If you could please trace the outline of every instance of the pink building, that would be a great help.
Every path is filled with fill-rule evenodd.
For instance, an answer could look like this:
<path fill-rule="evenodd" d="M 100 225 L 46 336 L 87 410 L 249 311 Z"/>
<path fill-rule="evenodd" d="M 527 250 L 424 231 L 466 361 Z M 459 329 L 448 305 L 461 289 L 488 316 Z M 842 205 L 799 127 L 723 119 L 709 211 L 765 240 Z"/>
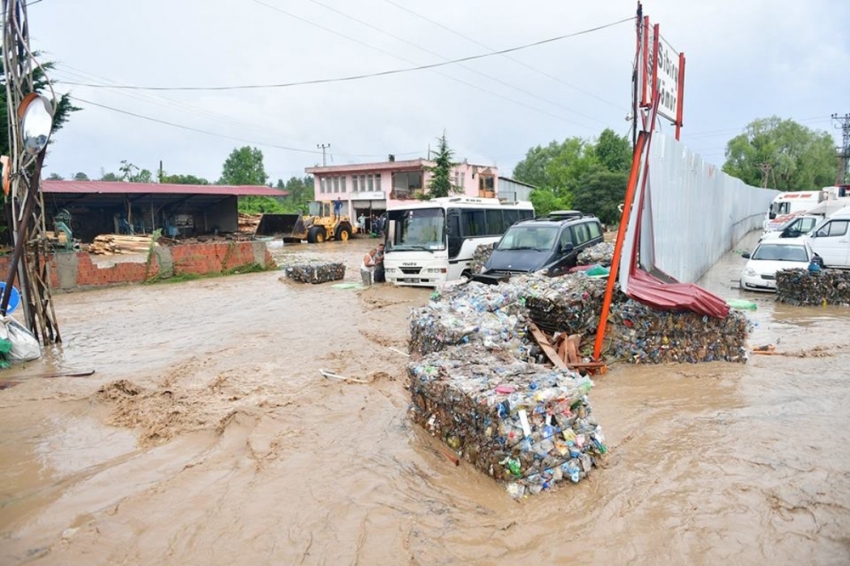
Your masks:
<path fill-rule="evenodd" d="M 340 198 L 343 203 L 343 213 L 355 219 L 362 214 L 368 218 L 372 214 L 379 215 L 389 208 L 414 199 L 426 190 L 432 175 L 425 169 L 434 166 L 434 162 L 423 159 L 396 161 L 391 157 L 388 162 L 310 167 L 304 170 L 314 176 L 314 193 L 316 201 L 334 201 Z M 463 188 L 463 195 L 477 197 L 496 197 L 498 193 L 498 172 L 495 166 L 474 165 L 464 162 L 453 167 L 452 180 L 455 185 Z"/>

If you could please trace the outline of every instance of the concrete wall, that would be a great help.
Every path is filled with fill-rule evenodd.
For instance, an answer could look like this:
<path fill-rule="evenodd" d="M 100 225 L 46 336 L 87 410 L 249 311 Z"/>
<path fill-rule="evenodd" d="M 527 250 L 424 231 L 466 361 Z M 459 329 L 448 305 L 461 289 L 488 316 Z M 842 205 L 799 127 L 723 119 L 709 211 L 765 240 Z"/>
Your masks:
<path fill-rule="evenodd" d="M 149 261 L 145 256 L 132 257 L 118 255 L 108 260 L 102 255 L 93 262 L 93 256 L 85 252 L 54 253 L 49 259 L 50 284 L 52 288 L 66 290 L 143 282 L 159 275 L 166 277 L 185 274 L 208 275 L 256 263 L 271 268 L 276 266 L 264 242 L 219 243 L 212 243 L 170 246 L 157 246 Z M 8 273 L 10 257 L 0 257 L 0 273 Z"/>
<path fill-rule="evenodd" d="M 753 187 L 722 172 L 721 168 L 705 161 L 674 138 L 655 133 L 651 144 L 648 188 L 650 195 L 643 214 L 640 250 L 641 264 L 647 267 L 652 264 L 682 282 L 695 282 L 745 235 L 751 231 L 760 228 L 766 211 L 778 191 Z"/>

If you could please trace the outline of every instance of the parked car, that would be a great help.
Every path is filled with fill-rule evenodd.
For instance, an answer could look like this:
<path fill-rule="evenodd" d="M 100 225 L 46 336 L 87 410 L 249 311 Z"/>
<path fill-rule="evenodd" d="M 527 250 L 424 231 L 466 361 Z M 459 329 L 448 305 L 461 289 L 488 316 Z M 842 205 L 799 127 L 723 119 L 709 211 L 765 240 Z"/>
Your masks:
<path fill-rule="evenodd" d="M 778 270 L 800 268 L 808 268 L 815 254 L 804 239 L 795 239 L 793 240 L 767 240 L 759 243 L 752 253 L 744 253 L 743 257 L 749 260 L 741 273 L 740 286 L 744 290 L 767 291 L 776 291 L 776 274 Z"/>
<path fill-rule="evenodd" d="M 549 275 L 560 275 L 576 265 L 577 256 L 583 250 L 603 241 L 603 229 L 599 220 L 593 216 L 585 216 L 579 211 L 561 211 L 551 213 L 547 216 L 519 222 L 511 226 L 498 242 L 485 266 L 485 271 L 474 278 L 479 281 L 491 283 L 516 273 L 524 273 L 542 271 Z"/>

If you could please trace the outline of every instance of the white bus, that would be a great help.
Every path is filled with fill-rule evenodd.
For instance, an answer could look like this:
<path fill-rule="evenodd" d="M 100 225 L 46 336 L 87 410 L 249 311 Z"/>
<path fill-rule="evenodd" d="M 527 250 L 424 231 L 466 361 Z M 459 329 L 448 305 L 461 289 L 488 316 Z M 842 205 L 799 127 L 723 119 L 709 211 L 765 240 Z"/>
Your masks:
<path fill-rule="evenodd" d="M 503 203 L 493 198 L 445 197 L 392 208 L 387 211 L 386 248 L 384 263 L 386 280 L 397 285 L 434 286 L 440 283 L 471 276 L 470 263 L 474 252 L 478 245 L 496 243 L 508 228 L 517 221 L 534 218 L 534 210 L 531 202 Z"/>

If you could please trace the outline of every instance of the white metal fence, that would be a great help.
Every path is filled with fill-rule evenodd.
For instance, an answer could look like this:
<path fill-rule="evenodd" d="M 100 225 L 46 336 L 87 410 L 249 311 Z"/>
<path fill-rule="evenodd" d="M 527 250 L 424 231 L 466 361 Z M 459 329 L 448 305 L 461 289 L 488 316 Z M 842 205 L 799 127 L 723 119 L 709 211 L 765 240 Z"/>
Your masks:
<path fill-rule="evenodd" d="M 640 250 L 641 263 L 646 269 L 653 265 L 682 282 L 695 282 L 748 232 L 761 227 L 765 213 L 778 191 L 753 187 L 722 172 L 720 166 L 710 164 L 673 138 L 654 133 L 650 150 L 648 193 L 643 214 Z"/>

